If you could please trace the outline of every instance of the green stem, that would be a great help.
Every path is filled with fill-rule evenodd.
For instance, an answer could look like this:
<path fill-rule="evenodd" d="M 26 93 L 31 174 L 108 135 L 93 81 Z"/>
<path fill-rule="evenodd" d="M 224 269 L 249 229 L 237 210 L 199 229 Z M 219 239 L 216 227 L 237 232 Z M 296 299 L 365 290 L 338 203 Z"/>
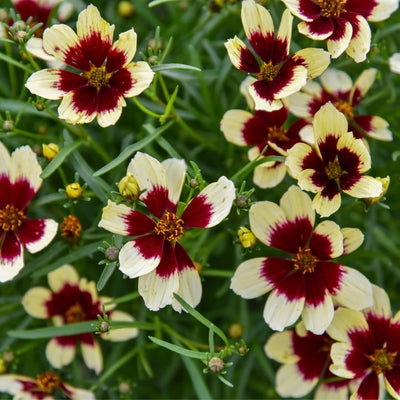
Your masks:
<path fill-rule="evenodd" d="M 158 114 L 148 109 L 139 102 L 136 97 L 134 97 L 132 98 L 137 107 L 143 112 L 153 117 L 158 118 L 158 119 L 162 117 L 162 115 L 160 114 Z"/>
<path fill-rule="evenodd" d="M 9 74 L 10 81 L 12 94 L 13 94 L 13 97 L 16 97 L 17 93 L 17 84 L 15 70 L 14 65 L 11 63 L 7 63 Z M 12 51 L 10 44 L 6 42 L 5 45 L 6 53 L 9 58 L 13 58 Z"/>

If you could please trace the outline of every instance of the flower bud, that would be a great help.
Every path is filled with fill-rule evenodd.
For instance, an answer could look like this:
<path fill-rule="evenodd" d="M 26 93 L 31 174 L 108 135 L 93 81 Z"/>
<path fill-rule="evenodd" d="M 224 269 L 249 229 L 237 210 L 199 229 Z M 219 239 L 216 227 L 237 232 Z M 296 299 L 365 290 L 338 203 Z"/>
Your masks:
<path fill-rule="evenodd" d="M 249 204 L 249 199 L 244 195 L 240 195 L 236 197 L 235 202 L 236 202 L 236 206 L 241 209 L 246 208 Z"/>
<path fill-rule="evenodd" d="M 213 357 L 208 361 L 208 365 L 209 370 L 215 373 L 217 373 L 221 372 L 224 368 L 225 364 L 223 360 L 221 358 L 217 357 Z"/>
<path fill-rule="evenodd" d="M 5 132 L 8 132 L 12 130 L 14 126 L 14 122 L 11 120 L 4 120 L 2 127 Z"/>
<path fill-rule="evenodd" d="M 377 204 L 385 195 L 387 192 L 390 182 L 390 177 L 388 176 L 384 178 L 377 177 L 376 179 L 382 183 L 382 192 L 379 196 L 371 198 L 364 198 L 363 201 L 369 206 Z"/>
<path fill-rule="evenodd" d="M 105 252 L 105 258 L 109 261 L 117 261 L 119 256 L 119 248 L 115 246 L 111 246 L 107 248 Z"/>
<path fill-rule="evenodd" d="M 136 179 L 134 177 L 132 173 L 128 172 L 126 176 L 122 178 L 118 185 L 118 188 L 121 195 L 125 200 L 132 202 L 134 202 L 139 198 L 140 194 L 140 189 Z"/>
<path fill-rule="evenodd" d="M 71 200 L 76 200 L 82 197 L 83 191 L 83 190 L 79 183 L 78 182 L 74 182 L 69 185 L 67 185 L 65 189 L 67 198 Z"/>
<path fill-rule="evenodd" d="M 197 179 L 193 178 L 192 178 L 189 183 L 189 186 L 193 189 L 197 188 L 199 185 L 199 183 Z"/>
<path fill-rule="evenodd" d="M 117 9 L 118 15 L 122 17 L 123 18 L 130 18 L 135 12 L 135 8 L 133 4 L 129 1 L 121 1 L 118 3 L 118 7 Z"/>
<path fill-rule="evenodd" d="M 237 339 L 242 337 L 243 335 L 243 328 L 241 324 L 239 323 L 233 323 L 229 326 L 228 331 L 228 335 L 233 339 Z"/>
<path fill-rule="evenodd" d="M 256 244 L 257 240 L 255 236 L 250 230 L 245 227 L 241 226 L 238 232 L 239 241 L 243 248 L 253 248 Z"/>
<path fill-rule="evenodd" d="M 59 150 L 60 150 L 58 145 L 54 143 L 49 143 L 48 145 L 43 143 L 42 148 L 43 155 L 47 161 L 51 162 L 54 158 L 59 152 Z"/>
<path fill-rule="evenodd" d="M 98 326 L 98 330 L 100 333 L 104 333 L 108 332 L 110 328 L 110 324 L 108 322 L 104 321 L 102 321 Z"/>

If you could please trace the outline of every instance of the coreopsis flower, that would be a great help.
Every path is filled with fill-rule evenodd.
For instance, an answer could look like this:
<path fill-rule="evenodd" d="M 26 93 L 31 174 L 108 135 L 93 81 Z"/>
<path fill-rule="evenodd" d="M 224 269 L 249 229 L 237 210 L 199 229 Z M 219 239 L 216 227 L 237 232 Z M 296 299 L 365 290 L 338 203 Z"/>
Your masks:
<path fill-rule="evenodd" d="M 96 117 L 100 126 L 105 127 L 116 123 L 122 112 L 122 107 L 126 106 L 125 98 L 136 96 L 143 92 L 151 84 L 154 73 L 146 62 L 131 62 L 136 52 L 137 36 L 133 28 L 120 34 L 118 40 L 112 45 L 114 26 L 102 19 L 96 6 L 90 5 L 79 14 L 77 25 L 77 34 L 67 25 L 59 24 L 45 30 L 43 37 L 43 47 L 46 52 L 65 64 L 82 72 L 76 73 L 61 69 L 46 69 L 33 73 L 25 84 L 32 93 L 51 100 L 63 99 L 58 109 L 59 117 L 73 124 L 89 123 Z"/>
<path fill-rule="evenodd" d="M 301 118 L 305 118 L 311 121 L 315 114 L 323 104 L 330 102 L 340 111 L 344 114 L 349 124 L 348 129 L 357 138 L 363 138 L 364 134 L 372 138 L 385 141 L 392 141 L 392 133 L 388 128 L 389 125 L 387 121 L 378 116 L 366 115 L 357 115 L 357 108 L 374 82 L 377 71 L 375 68 L 364 70 L 353 84 L 349 75 L 342 71 L 331 68 L 329 68 L 319 78 L 321 85 L 314 81 L 310 81 L 302 88 L 301 92 L 293 94 L 288 100 L 288 107 L 291 113 Z"/>
<path fill-rule="evenodd" d="M 38 162 L 36 155 L 29 146 L 23 146 L 16 149 L 11 155 L 0 141 L 0 282 L 9 281 L 15 277 L 24 265 L 23 252 L 24 247 L 29 253 L 35 253 L 46 247 L 53 239 L 57 231 L 58 224 L 53 219 L 27 219 L 27 206 L 36 194 L 42 183 L 41 175 L 42 169 Z"/>
<path fill-rule="evenodd" d="M 288 151 L 294 144 L 302 141 L 300 134 L 301 129 L 308 123 L 304 120 L 298 120 L 285 129 L 284 125 L 290 112 L 283 106 L 280 110 L 268 111 L 257 110 L 253 113 L 243 110 L 228 110 L 224 115 L 221 121 L 221 129 L 227 141 L 240 146 L 253 146 L 248 153 L 249 159 L 254 161 L 261 153 L 263 157 L 280 155 L 286 156 Z M 258 186 L 262 188 L 269 188 L 277 186 L 284 178 L 286 174 L 287 168 L 284 162 L 274 161 L 268 161 L 254 168 L 254 173 L 253 182 Z M 267 145 L 267 149 L 263 150 Z"/>
<path fill-rule="evenodd" d="M 330 367 L 331 372 L 338 376 L 359 380 L 351 399 L 378 399 L 383 398 L 384 386 L 392 397 L 400 399 L 400 310 L 392 317 L 390 302 L 387 294 L 383 289 L 373 285 L 374 303 L 372 307 L 359 311 L 340 308 L 336 311 L 332 324 L 328 329 L 328 334 L 339 343 L 333 343 L 331 350 L 331 356 L 333 363 Z"/>
<path fill-rule="evenodd" d="M 303 21 L 298 26 L 299 32 L 308 37 L 314 40 L 327 40 L 327 48 L 333 58 L 338 58 L 344 51 L 356 62 L 360 62 L 365 60 L 370 48 L 371 37 L 371 33 L 368 21 L 373 22 L 382 21 L 388 18 L 398 7 L 398 0 L 316 0 L 282 0 L 288 9 L 296 16 Z"/>
<path fill-rule="evenodd" d="M 276 374 L 276 391 L 282 397 L 302 397 L 306 395 L 316 388 L 314 395 L 314 399 L 327 400 L 325 399 L 348 400 L 348 387 L 350 380 L 346 379 L 340 380 L 334 380 L 335 375 L 330 372 L 328 367 L 331 362 L 330 355 L 331 346 L 334 341 L 327 333 L 317 335 L 306 330 L 303 323 L 301 321 L 294 329 L 277 332 L 271 335 L 264 347 L 265 352 L 268 357 L 283 364 L 278 370 Z"/>
<path fill-rule="evenodd" d="M 120 270 L 131 278 L 139 277 L 138 290 L 148 308 L 154 311 L 171 304 L 176 311 L 181 312 L 181 305 L 173 297 L 174 291 L 193 307 L 197 305 L 201 298 L 202 287 L 197 269 L 179 241 L 188 229 L 213 227 L 219 223 L 229 214 L 235 195 L 234 184 L 224 176 L 207 186 L 187 204 L 181 215 L 177 210 L 186 170 L 186 165 L 183 160 L 169 159 L 161 163 L 149 155 L 138 152 L 128 165 L 128 170 L 136 179 L 141 193 L 140 198 L 154 218 L 121 204 L 117 204 L 110 201 L 104 209 L 99 226 L 119 235 L 135 237 L 121 248 L 119 255 Z"/>
<path fill-rule="evenodd" d="M 266 322 L 272 329 L 280 331 L 292 324 L 301 316 L 307 330 L 317 334 L 322 334 L 332 321 L 334 310 L 334 303 L 355 309 L 361 309 L 372 305 L 372 292 L 370 282 L 358 271 L 331 260 L 355 250 L 363 242 L 363 234 L 356 228 L 341 228 L 332 221 L 323 221 L 314 228 L 315 216 L 310 197 L 295 186 L 291 186 L 280 200 L 280 205 L 267 201 L 259 202 L 251 206 L 249 213 L 251 232 L 264 244 L 289 254 L 289 258 L 277 257 L 259 257 L 245 261 L 239 265 L 232 278 L 230 287 L 243 298 L 251 299 L 272 291 L 265 305 L 263 315 Z"/>
<path fill-rule="evenodd" d="M 51 400 L 58 399 L 64 396 L 73 400 L 95 400 L 94 394 L 90 391 L 74 387 L 69 384 L 64 382 L 55 372 L 49 371 L 44 372 L 46 373 L 38 374 L 36 379 L 30 377 L 14 374 L 0 375 L 0 392 L 4 392 L 13 395 L 13 399 L 18 400 Z"/>
<path fill-rule="evenodd" d="M 320 108 L 313 119 L 313 126 L 316 149 L 305 143 L 297 143 L 289 150 L 286 159 L 286 163 L 292 176 L 296 178 L 300 187 L 304 190 L 316 193 L 313 200 L 313 208 L 322 216 L 329 216 L 340 208 L 341 201 L 340 191 L 357 198 L 376 197 L 382 193 L 382 184 L 379 180 L 363 174 L 370 169 L 371 161 L 369 152 L 361 139 L 356 139 L 351 132 L 348 132 L 348 124 L 345 116 L 329 102 Z"/>
<path fill-rule="evenodd" d="M 230 59 L 233 65 L 238 69 L 254 75 L 257 80 L 250 86 L 250 93 L 255 102 L 255 109 L 262 109 L 270 111 L 283 107 L 282 99 L 296 92 L 305 85 L 307 80 L 318 76 L 328 67 L 330 60 L 329 54 L 321 49 L 306 48 L 298 51 L 289 58 L 289 52 L 292 30 L 292 22 L 293 18 L 288 10 L 284 11 L 277 35 L 274 38 L 274 26 L 271 16 L 267 10 L 253 0 L 246 0 L 242 2 L 241 17 L 246 36 L 252 48 L 261 60 L 261 66 L 255 56 L 249 49 L 244 42 L 237 37 L 228 40 L 225 44 Z"/>
<path fill-rule="evenodd" d="M 86 321 L 97 321 L 97 314 L 103 315 L 103 304 L 109 317 L 116 321 L 134 321 L 133 317 L 125 312 L 113 310 L 114 306 L 107 304 L 113 299 L 98 296 L 95 281 L 88 282 L 86 278 L 80 278 L 75 268 L 70 265 L 64 265 L 48 274 L 48 282 L 50 289 L 43 287 L 35 287 L 29 290 L 22 298 L 22 304 L 28 314 L 36 318 L 49 319 L 57 326 Z M 55 337 L 50 340 L 46 347 L 46 358 L 54 368 L 60 368 L 71 363 L 75 356 L 77 346 L 79 342 L 83 359 L 87 367 L 94 370 L 98 375 L 103 369 L 103 360 L 100 346 L 93 333 L 84 333 L 75 335 Z M 116 329 L 100 336 L 104 339 L 114 341 L 124 341 L 135 337 L 139 334 L 137 328 Z"/>
<path fill-rule="evenodd" d="M 400 53 L 395 53 L 388 59 L 390 71 L 397 74 L 400 74 Z"/>

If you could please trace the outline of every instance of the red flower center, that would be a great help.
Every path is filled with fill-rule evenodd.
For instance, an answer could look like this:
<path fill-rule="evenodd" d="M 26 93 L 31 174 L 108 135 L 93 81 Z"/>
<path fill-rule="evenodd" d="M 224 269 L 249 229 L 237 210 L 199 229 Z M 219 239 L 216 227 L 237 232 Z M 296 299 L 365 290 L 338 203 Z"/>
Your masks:
<path fill-rule="evenodd" d="M 340 178 L 343 174 L 343 171 L 339 162 L 336 158 L 334 161 L 329 162 L 327 166 L 325 168 L 325 172 L 328 178 L 331 180 L 331 179 L 336 180 Z"/>
<path fill-rule="evenodd" d="M 343 103 L 338 101 L 332 104 L 336 107 L 336 109 L 344 114 L 347 120 L 352 120 L 354 117 L 354 113 L 353 108 L 350 104 L 345 102 Z"/>
<path fill-rule="evenodd" d="M 183 233 L 183 227 L 184 221 L 180 218 L 175 215 L 177 214 L 166 212 L 158 222 L 156 225 L 155 230 L 157 235 L 164 236 L 165 239 L 172 242 L 178 240 L 182 237 Z"/>
<path fill-rule="evenodd" d="M 0 226 L 3 231 L 13 231 L 22 225 L 22 221 L 26 218 L 26 216 L 23 211 L 21 211 L 14 207 L 13 205 L 7 204 L 4 209 L 0 209 Z"/>
<path fill-rule="evenodd" d="M 47 371 L 45 373 L 37 375 L 37 381 L 39 388 L 43 391 L 47 393 L 51 393 L 55 390 L 54 389 L 58 387 L 60 380 L 57 374 L 53 372 Z"/>
<path fill-rule="evenodd" d="M 322 16 L 327 18 L 334 17 L 339 17 L 342 12 L 347 10 L 344 9 L 345 5 L 347 2 L 347 0 L 318 0 L 318 2 L 321 8 L 321 12 Z"/>
<path fill-rule="evenodd" d="M 375 350 L 374 354 L 367 356 L 372 363 L 371 368 L 377 375 L 385 371 L 389 371 L 393 369 L 394 362 L 397 355 L 397 352 L 390 352 L 383 348 Z"/>
<path fill-rule="evenodd" d="M 98 68 L 93 65 L 91 65 L 91 67 L 90 71 L 82 73 L 88 80 L 88 85 L 94 87 L 98 89 L 100 89 L 105 86 L 108 85 L 109 79 L 111 75 L 107 73 L 104 66 Z"/>
<path fill-rule="evenodd" d="M 313 273 L 319 261 L 317 257 L 313 255 L 310 248 L 306 247 L 305 248 L 299 247 L 298 253 L 295 256 L 292 260 L 294 262 L 294 266 L 295 270 L 299 270 L 300 271 L 304 274 L 309 273 Z"/>
<path fill-rule="evenodd" d="M 260 70 L 257 74 L 256 76 L 257 80 L 264 80 L 273 81 L 277 75 L 279 71 L 279 66 L 277 65 L 273 65 L 271 61 L 269 63 L 265 63 L 265 62 L 261 65 Z"/>
<path fill-rule="evenodd" d="M 76 303 L 69 307 L 70 308 L 66 311 L 65 316 L 67 323 L 75 323 L 85 321 L 86 317 L 86 313 L 84 312 L 82 307 L 80 303 L 76 302 Z"/>
<path fill-rule="evenodd" d="M 288 131 L 281 126 L 274 126 L 272 127 L 268 127 L 267 135 L 267 139 L 269 140 L 273 140 L 274 139 L 277 141 L 287 141 L 289 140 L 286 135 Z"/>

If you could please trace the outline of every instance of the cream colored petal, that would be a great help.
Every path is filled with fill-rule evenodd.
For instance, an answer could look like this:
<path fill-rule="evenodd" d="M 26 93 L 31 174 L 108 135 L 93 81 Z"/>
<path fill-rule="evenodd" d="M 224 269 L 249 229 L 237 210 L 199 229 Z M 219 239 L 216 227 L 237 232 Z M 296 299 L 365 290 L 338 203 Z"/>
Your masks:
<path fill-rule="evenodd" d="M 294 67 L 293 66 L 292 71 L 293 75 L 290 82 L 279 91 L 275 93 L 275 99 L 282 99 L 287 97 L 299 91 L 306 83 L 307 79 L 312 79 L 308 77 L 308 65 L 298 65 Z M 256 105 L 256 109 L 258 109 L 257 104 Z M 303 62 L 306 64 L 306 61 Z M 254 94 L 253 97 L 254 99 Z"/>
<path fill-rule="evenodd" d="M 86 291 L 90 293 L 92 300 L 93 304 L 94 303 L 98 300 L 98 294 L 96 284 L 94 281 L 88 281 L 87 278 L 81 278 L 79 281 L 79 289 L 82 291 Z"/>
<path fill-rule="evenodd" d="M 11 157 L 7 149 L 1 141 L 0 144 L 0 176 L 4 174 L 9 176 L 10 172 L 11 162 Z"/>
<path fill-rule="evenodd" d="M 240 70 L 241 68 L 241 57 L 242 51 L 248 50 L 248 49 L 245 43 L 240 39 L 236 36 L 232 39 L 227 40 L 224 44 L 226 49 L 228 53 L 229 58 L 231 62 L 234 67 Z"/>
<path fill-rule="evenodd" d="M 242 2 L 241 17 L 246 36 L 249 40 L 253 34 L 258 33 L 263 35 L 263 36 L 274 33 L 274 27 L 272 18 L 270 14 L 264 7 L 257 3 L 253 0 L 247 0 Z"/>
<path fill-rule="evenodd" d="M 236 270 L 231 280 L 230 288 L 237 294 L 246 299 L 250 299 L 258 297 L 266 293 L 272 289 L 274 285 L 269 283 L 262 275 L 263 263 L 266 258 L 260 257 L 247 260 L 241 263 Z"/>
<path fill-rule="evenodd" d="M 317 335 L 324 333 L 330 324 L 333 318 L 334 312 L 334 307 L 331 295 L 329 293 L 326 289 L 324 301 L 316 306 L 305 304 L 302 313 L 302 319 L 304 323 L 307 330 Z"/>
<path fill-rule="evenodd" d="M 352 25 L 349 21 L 345 21 L 345 31 L 343 36 L 338 40 L 332 40 L 328 38 L 327 41 L 327 47 L 328 51 L 331 55 L 332 58 L 335 59 L 339 57 L 348 47 L 352 37 L 353 31 Z"/>
<path fill-rule="evenodd" d="M 364 308 L 362 311 L 364 315 L 372 314 L 379 318 L 383 318 L 388 320 L 392 317 L 390 301 L 388 295 L 384 289 L 376 285 L 372 284 L 373 306 L 368 308 Z"/>
<path fill-rule="evenodd" d="M 322 74 L 330 64 L 330 55 L 327 51 L 320 49 L 310 48 L 306 48 L 296 52 L 293 57 L 296 59 L 301 59 L 304 67 L 307 69 L 307 80 L 316 78 Z"/>
<path fill-rule="evenodd" d="M 239 146 L 246 146 L 247 144 L 243 136 L 243 128 L 247 121 L 254 117 L 252 113 L 242 110 L 238 110 L 228 110 L 223 116 L 220 124 L 220 128 L 226 140 L 231 143 L 235 144 Z"/>
<path fill-rule="evenodd" d="M 309 191 L 307 192 L 317 193 L 321 191 L 322 187 L 317 186 L 314 182 L 313 177 L 315 173 L 315 170 L 311 169 L 305 169 L 297 176 L 298 182 L 298 184 L 302 190 Z"/>
<path fill-rule="evenodd" d="M 58 223 L 50 218 L 42 220 L 44 225 L 43 228 L 43 234 L 38 240 L 27 243 L 24 243 L 24 245 L 29 252 L 33 254 L 40 251 L 49 245 L 54 238 L 57 233 L 58 227 Z"/>
<path fill-rule="evenodd" d="M 307 123 L 299 132 L 299 135 L 302 141 L 312 146 L 316 145 L 315 144 L 315 136 L 312 124 L 311 123 Z"/>
<path fill-rule="evenodd" d="M 96 375 L 98 375 L 102 372 L 103 368 L 103 358 L 101 349 L 99 344 L 97 340 L 93 338 L 93 345 L 81 342 L 81 350 L 84 361 L 87 367 L 95 371 Z"/>
<path fill-rule="evenodd" d="M 276 187 L 278 184 L 282 182 L 286 175 L 287 168 L 284 163 L 279 162 L 274 164 L 273 166 L 267 166 L 261 165 L 257 166 L 254 170 L 253 180 L 254 184 L 263 189 Z"/>
<path fill-rule="evenodd" d="M 320 235 L 324 237 L 329 243 L 330 250 L 331 252 L 329 256 L 331 259 L 339 257 L 343 254 L 343 236 L 341 232 L 340 228 L 335 222 L 326 220 L 318 224 L 314 230 L 313 235 Z"/>
<path fill-rule="evenodd" d="M 326 136 L 332 135 L 340 139 L 344 134 L 348 132 L 348 123 L 346 117 L 339 111 L 336 108 L 333 104 L 329 102 L 323 105 L 315 115 L 313 122 L 313 128 L 315 133 L 317 146 L 318 145 L 325 142 Z"/>
<path fill-rule="evenodd" d="M 362 243 L 364 239 L 364 235 L 363 234 L 359 229 L 355 228 L 341 228 L 341 230 L 343 237 L 344 241 L 343 243 L 344 251 L 343 255 L 348 254 L 356 250 Z"/>
<path fill-rule="evenodd" d="M 316 385 L 318 381 L 318 377 L 311 379 L 306 379 L 299 369 L 297 364 L 287 364 L 279 368 L 276 375 L 276 388 L 277 392 L 281 397 L 285 397 L 296 398 L 305 396 L 308 393 L 313 390 Z"/>
<path fill-rule="evenodd" d="M 26 50 L 31 54 L 38 58 L 39 58 L 47 62 L 54 62 L 58 61 L 54 56 L 49 54 L 44 50 L 43 45 L 43 40 L 42 38 L 32 37 L 26 44 Z"/>
<path fill-rule="evenodd" d="M 392 132 L 388 129 L 389 125 L 387 121 L 382 118 L 378 116 L 372 116 L 372 119 L 370 120 L 371 128 L 367 131 L 365 131 L 366 135 L 374 139 L 378 140 L 387 141 L 391 141 L 393 140 L 393 136 Z"/>
<path fill-rule="evenodd" d="M 252 76 L 248 76 L 241 82 L 240 87 L 240 93 L 245 97 L 247 105 L 250 110 L 254 110 L 255 106 L 255 105 L 254 101 L 249 92 L 250 85 L 257 81 L 255 80 L 257 79 Z"/>
<path fill-rule="evenodd" d="M 174 204 L 178 204 L 185 179 L 187 167 L 184 160 L 172 159 L 166 159 L 161 164 L 165 171 L 167 176 L 168 188 L 168 196 L 170 201 Z"/>
<path fill-rule="evenodd" d="M 293 344 L 293 340 L 294 330 L 284 330 L 286 331 L 273 333 L 269 338 L 264 347 L 264 351 L 268 357 L 280 363 L 291 364 L 295 363 L 299 360 L 299 356 L 294 353 Z"/>
<path fill-rule="evenodd" d="M 314 149 L 309 145 L 305 143 L 296 143 L 292 148 L 288 150 L 288 154 L 284 163 L 288 166 L 290 174 L 296 179 L 303 170 L 303 160 L 310 154 L 314 152 Z"/>
<path fill-rule="evenodd" d="M 287 43 L 287 57 L 289 54 L 289 50 L 292 34 L 293 17 L 288 9 L 285 9 L 285 10 L 282 15 L 281 20 L 277 34 L 275 40 L 280 40 L 282 44 L 283 43 Z"/>
<path fill-rule="evenodd" d="M 98 226 L 111 232 L 119 235 L 126 236 L 129 234 L 128 225 L 126 221 L 126 217 L 129 216 L 132 211 L 132 209 L 125 205 L 115 203 L 109 200 L 107 206 L 103 208 L 102 217 L 98 225 Z"/>
<path fill-rule="evenodd" d="M 52 296 L 52 292 L 48 288 L 42 287 L 36 287 L 29 289 L 22 298 L 21 302 L 26 312 L 30 315 L 36 318 L 46 319 L 50 317 L 48 313 L 48 309 L 46 306 L 46 302 L 50 300 Z"/>
<path fill-rule="evenodd" d="M 122 328 L 120 329 L 111 329 L 110 332 L 101 335 L 102 339 L 107 340 L 114 342 L 126 341 L 127 340 L 132 339 L 138 336 L 139 330 L 136 328 Z M 123 321 L 132 322 L 136 320 L 129 314 L 125 312 L 117 310 L 111 311 L 111 327 L 113 321 Z"/>
<path fill-rule="evenodd" d="M 328 68 L 319 78 L 324 89 L 328 92 L 332 94 L 338 95 L 338 93 L 343 92 L 351 91 L 353 88 L 353 83 L 349 75 L 343 71 L 338 70 L 333 68 Z"/>
<path fill-rule="evenodd" d="M 119 38 L 113 45 L 111 49 L 111 53 L 115 50 L 123 53 L 125 57 L 125 61 L 124 66 L 130 63 L 135 55 L 137 48 L 137 35 L 133 28 L 123 33 L 119 34 Z"/>
<path fill-rule="evenodd" d="M 184 270 L 179 272 L 179 288 L 177 294 L 185 300 L 191 307 L 195 308 L 200 302 L 202 295 L 202 286 L 199 274 L 197 269 L 189 268 L 185 268 Z M 180 313 L 183 309 L 181 304 L 174 298 L 173 298 L 171 303 L 174 310 Z"/>
<path fill-rule="evenodd" d="M 59 292 L 66 284 L 77 285 L 79 284 L 79 277 L 78 273 L 75 268 L 71 265 L 66 264 L 48 274 L 48 281 L 50 289 L 54 292 Z"/>
<path fill-rule="evenodd" d="M 372 14 L 368 16 L 368 21 L 376 22 L 385 20 L 386 19 L 395 11 L 398 9 L 399 5 L 399 1 L 397 0 L 384 0 L 377 2 L 375 6 L 372 10 Z"/>
<path fill-rule="evenodd" d="M 80 47 L 79 39 L 73 29 L 66 25 L 62 24 L 56 24 L 49 28 L 44 31 L 43 38 L 43 48 L 45 52 L 51 56 L 53 56 L 58 60 L 64 62 L 67 60 L 67 56 L 71 48 L 76 47 Z"/>
<path fill-rule="evenodd" d="M 364 17 L 360 15 L 356 15 L 355 17 L 358 21 L 358 31 L 356 35 L 351 40 L 346 50 L 346 54 L 347 54 L 357 63 L 364 61 L 366 58 L 366 56 L 370 49 L 371 39 L 371 31 L 368 23 Z"/>
<path fill-rule="evenodd" d="M 254 102 L 255 106 L 255 110 L 274 111 L 280 109 L 284 106 L 283 102 L 279 99 L 276 98 L 276 99 L 272 101 L 268 101 L 265 99 L 259 96 L 259 95 L 255 90 L 252 84 L 249 89 L 250 96 L 251 96 Z M 293 84 L 297 87 L 296 85 L 300 81 L 298 81 Z M 297 90 L 295 90 L 288 94 L 288 95 L 293 93 Z M 301 87 L 300 85 L 299 88 Z"/>
<path fill-rule="evenodd" d="M 349 99 L 351 104 L 352 104 L 355 92 L 357 93 L 357 97 L 362 98 L 364 97 L 369 90 L 373 83 L 374 83 L 376 75 L 378 71 L 376 68 L 369 68 L 371 69 L 364 70 L 360 75 L 355 82 L 354 86 L 351 91 Z"/>
<path fill-rule="evenodd" d="M 45 350 L 46 358 L 54 368 L 60 368 L 71 363 L 75 356 L 76 350 L 75 344 L 73 345 L 63 346 L 59 344 L 57 338 L 52 338 L 48 343 Z"/>
<path fill-rule="evenodd" d="M 332 31 L 320 32 L 315 31 L 311 29 L 310 30 L 310 26 L 311 25 L 306 22 L 300 22 L 297 27 L 299 32 L 303 35 L 304 35 L 314 40 L 325 40 L 329 38 L 332 34 Z"/>
<path fill-rule="evenodd" d="M 372 177 L 368 176 L 361 176 L 360 180 L 354 184 L 351 188 L 347 190 L 342 190 L 347 194 L 353 197 L 360 198 L 364 198 L 377 197 L 381 195 L 383 189 L 382 187 L 382 183 L 378 180 Z"/>
<path fill-rule="evenodd" d="M 331 215 L 337 211 L 340 207 L 341 203 L 341 196 L 339 192 L 331 199 L 325 196 L 322 196 L 320 191 L 314 196 L 313 203 L 313 207 L 316 211 L 321 217 L 327 217 Z"/>
<path fill-rule="evenodd" d="M 394 399 L 399 400 L 400 400 L 400 391 L 398 388 L 398 383 L 397 386 L 397 392 L 391 383 L 391 381 L 387 379 L 385 375 L 383 374 L 380 375 L 383 376 L 384 382 L 384 386 L 391 397 L 392 396 Z M 382 399 L 384 395 L 383 393 L 382 397 Z"/>
<path fill-rule="evenodd" d="M 397 74 L 400 74 L 400 53 L 395 53 L 388 59 L 390 71 Z"/>
<path fill-rule="evenodd" d="M 349 396 L 349 390 L 347 385 L 343 386 L 337 386 L 320 383 L 317 388 L 314 395 L 314 400 L 348 400 Z"/>
<path fill-rule="evenodd" d="M 308 195 L 300 190 L 301 189 L 293 184 L 284 194 L 281 198 L 280 202 L 280 206 L 289 221 L 294 221 L 298 218 L 307 218 L 313 227 L 315 220 L 315 213 L 312 207 L 312 201 Z"/>
<path fill-rule="evenodd" d="M 95 400 L 95 396 L 94 393 L 90 392 L 90 391 L 74 387 L 68 384 L 64 383 L 63 382 L 63 386 L 67 389 L 69 397 L 73 400 Z"/>
<path fill-rule="evenodd" d="M 150 67 L 146 62 L 142 61 L 137 61 L 139 62 L 132 63 L 126 66 L 126 68 L 130 73 L 133 84 L 132 88 L 128 92 L 123 93 L 124 97 L 130 98 L 131 97 L 137 96 L 149 87 L 152 82 L 154 77 L 154 73 Z"/>
<path fill-rule="evenodd" d="M 58 108 L 59 118 L 64 120 L 72 124 L 80 124 L 89 123 L 93 121 L 97 115 L 97 111 L 95 111 L 90 114 L 87 113 L 87 111 L 77 111 L 75 108 L 74 95 L 74 91 L 66 93 L 61 102 Z"/>
<path fill-rule="evenodd" d="M 354 378 L 355 374 L 351 371 L 347 369 L 346 364 L 346 359 L 352 350 L 354 348 L 350 344 L 346 343 L 333 343 L 331 350 L 331 356 L 333 363 L 329 369 L 332 373 L 338 376 L 349 379 Z"/>
<path fill-rule="evenodd" d="M 14 374 L 4 374 L 0 375 L 0 392 L 4 392 L 10 394 L 16 394 L 23 389 L 23 382 L 27 382 L 35 384 L 37 382 L 34 379 L 20 375 Z"/>
<path fill-rule="evenodd" d="M 107 127 L 113 125 L 115 125 L 119 119 L 122 113 L 122 108 L 126 106 L 126 102 L 122 96 L 121 95 L 118 99 L 116 106 L 112 109 L 103 110 L 98 112 L 97 115 L 97 121 L 100 127 Z"/>
<path fill-rule="evenodd" d="M 11 260 L 6 260 L 0 257 L 0 282 L 4 282 L 12 280 L 19 272 L 23 268 L 24 264 L 23 253 L 23 248 L 22 244 L 19 244 L 19 254 Z"/>
<path fill-rule="evenodd" d="M 306 93 L 302 92 L 298 92 L 293 94 L 284 100 L 288 102 L 288 107 L 291 113 L 298 117 L 303 118 L 310 118 L 311 116 L 309 106 L 313 99 L 313 97 L 307 93 Z"/>
<path fill-rule="evenodd" d="M 292 13 L 294 15 L 300 19 L 304 21 L 312 21 L 312 19 L 303 14 L 301 5 L 299 0 L 282 0 L 283 2 L 286 6 Z"/>

